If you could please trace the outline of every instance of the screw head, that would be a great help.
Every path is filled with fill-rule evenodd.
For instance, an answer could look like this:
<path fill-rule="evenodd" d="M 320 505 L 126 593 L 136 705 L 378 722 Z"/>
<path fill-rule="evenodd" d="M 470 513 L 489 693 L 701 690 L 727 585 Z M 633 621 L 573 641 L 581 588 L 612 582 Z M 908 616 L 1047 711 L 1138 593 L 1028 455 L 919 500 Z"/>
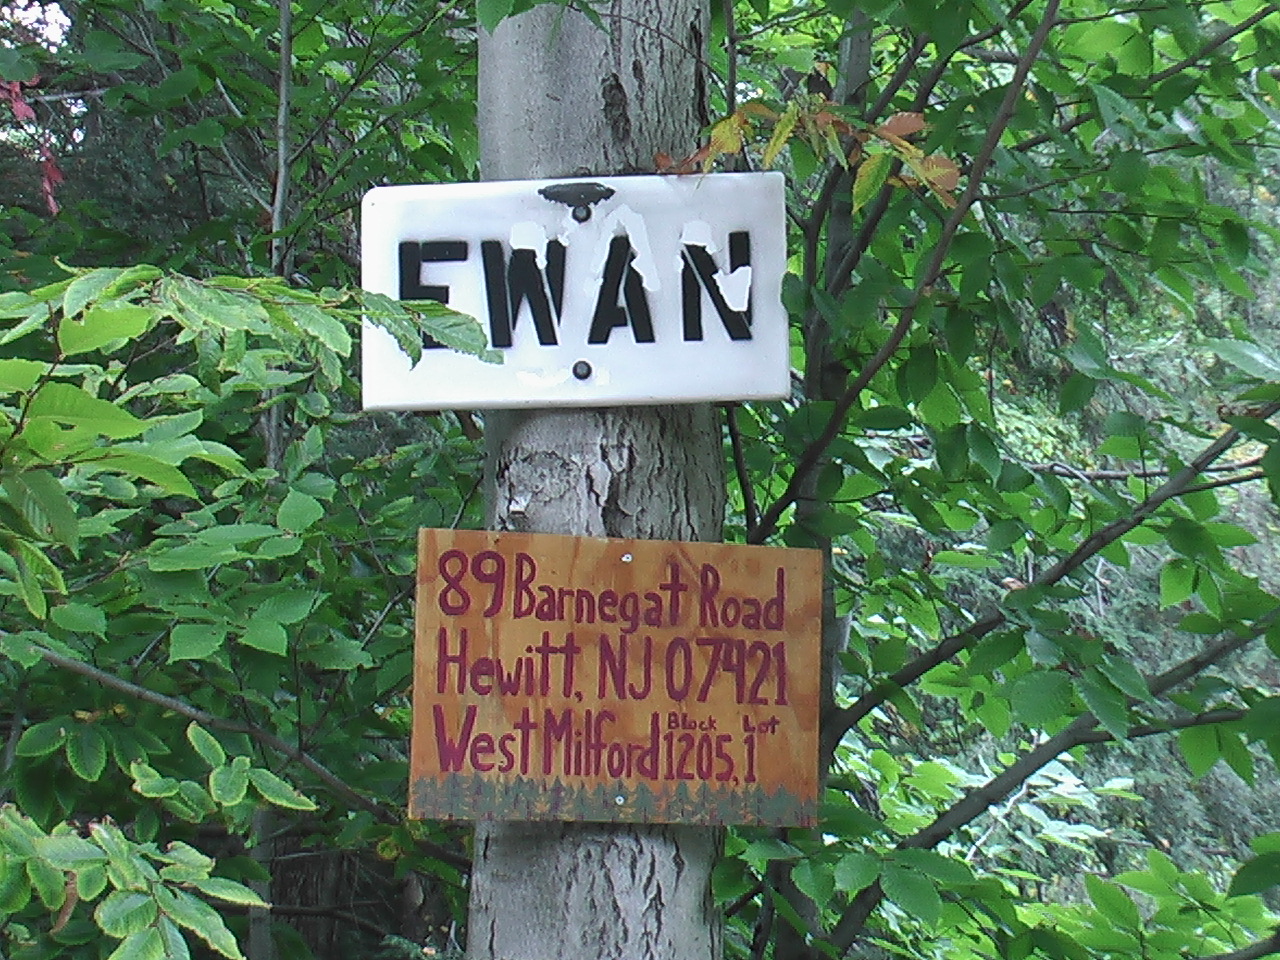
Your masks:
<path fill-rule="evenodd" d="M 585 380 L 591 377 L 593 371 L 590 363 L 584 360 L 580 360 L 575 362 L 572 368 L 572 373 L 574 377 L 580 380 Z"/>
<path fill-rule="evenodd" d="M 576 222 L 582 223 L 588 221 L 592 215 L 592 211 L 590 206 L 584 204 L 573 207 L 571 215 Z"/>

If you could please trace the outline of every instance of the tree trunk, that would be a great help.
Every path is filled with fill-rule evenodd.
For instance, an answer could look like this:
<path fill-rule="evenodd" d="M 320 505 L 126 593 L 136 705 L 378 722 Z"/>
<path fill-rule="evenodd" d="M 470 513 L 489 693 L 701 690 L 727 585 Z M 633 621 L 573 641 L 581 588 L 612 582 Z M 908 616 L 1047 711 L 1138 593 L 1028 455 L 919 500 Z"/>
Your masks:
<path fill-rule="evenodd" d="M 502 23 L 492 35 L 482 34 L 480 46 L 480 121 L 482 170 L 490 180 L 628 173 L 652 170 L 654 152 L 691 153 L 703 121 L 705 5 L 687 0 L 615 0 L 602 11 L 604 31 L 576 12 L 550 3 Z M 484 823 L 477 825 L 468 929 L 469 960 L 546 960 L 550 958 L 717 960 L 721 953 L 721 930 L 710 893 L 710 873 L 720 846 L 719 830 L 675 825 Z M 723 516 L 722 440 L 715 411 L 707 406 L 490 413 L 487 417 L 489 521 L 495 529 L 655 539 L 719 540 Z"/>

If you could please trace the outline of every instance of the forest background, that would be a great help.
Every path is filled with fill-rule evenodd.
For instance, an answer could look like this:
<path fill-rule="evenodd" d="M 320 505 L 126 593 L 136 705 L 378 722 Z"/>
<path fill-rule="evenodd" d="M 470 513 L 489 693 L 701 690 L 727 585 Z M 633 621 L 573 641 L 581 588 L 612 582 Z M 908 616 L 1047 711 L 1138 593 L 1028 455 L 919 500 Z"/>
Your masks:
<path fill-rule="evenodd" d="M 1280 682 L 1275 501 L 1280 488 L 1275 175 L 1280 7 L 1250 0 L 725 2 L 708 5 L 694 59 L 707 136 L 654 159 L 655 172 L 776 167 L 788 174 L 796 390 L 791 400 L 723 408 L 729 540 L 819 546 L 830 562 L 822 826 L 813 831 L 730 830 L 714 882 L 733 957 L 1211 958 L 1241 960 L 1278 953 Z M 478 177 L 475 36 L 527 4 L 210 0 L 8 3 L 0 27 L 0 248 L 0 932 L 0 957 L 395 956 L 449 953 L 465 940 L 468 837 L 458 825 L 403 822 L 414 532 L 420 526 L 481 526 L 481 416 L 360 415 L 354 369 L 359 316 L 372 314 L 411 343 L 424 327 L 458 348 L 477 349 L 474 328 L 442 312 L 356 292 L 358 198 L 374 184 L 470 180 Z M 616 2 L 578 9 L 612 32 L 647 29 Z"/>

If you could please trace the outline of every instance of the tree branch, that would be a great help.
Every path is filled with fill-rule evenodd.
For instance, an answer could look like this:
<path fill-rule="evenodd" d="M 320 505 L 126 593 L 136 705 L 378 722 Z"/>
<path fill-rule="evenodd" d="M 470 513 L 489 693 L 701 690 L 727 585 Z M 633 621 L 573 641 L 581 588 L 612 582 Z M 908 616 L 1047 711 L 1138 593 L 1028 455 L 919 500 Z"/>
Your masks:
<path fill-rule="evenodd" d="M 1128 470 L 1085 470 L 1058 462 L 1027 464 L 1025 468 L 1033 472 L 1050 474 L 1056 476 L 1087 481 L 1123 481 L 1131 479 L 1142 479 L 1168 476 L 1172 471 L 1167 468 L 1143 468 Z M 1261 455 L 1240 460 L 1207 466 L 1204 472 L 1222 472 L 1241 471 L 1258 466 L 1262 459 Z M 1250 480 L 1256 477 L 1252 474 L 1248 474 Z"/>
<path fill-rule="evenodd" d="M 968 183 L 943 227 L 929 263 L 889 337 L 837 401 L 831 415 L 820 434 L 804 451 L 783 494 L 763 512 L 760 522 L 748 534 L 748 543 L 762 543 L 775 533 L 781 516 L 796 500 L 803 489 L 806 477 L 821 461 L 823 454 L 844 428 L 850 410 L 874 377 L 898 350 L 914 322 L 915 313 L 940 277 L 951 243 L 977 197 L 981 184 L 1005 130 L 1015 114 L 1029 73 L 1056 22 L 1059 0 L 1050 0 L 1039 25 L 1013 75 L 996 117 L 971 165 Z"/>
<path fill-rule="evenodd" d="M 1278 929 L 1271 936 L 1235 951 L 1197 958 L 1195 960 L 1258 960 L 1265 957 L 1280 954 L 1280 929 Z"/>
<path fill-rule="evenodd" d="M 1193 54 L 1151 76 L 1146 83 L 1148 87 L 1167 79 L 1196 64 L 1211 52 L 1276 12 L 1280 12 L 1280 5 L 1269 4 L 1238 24 L 1224 28 L 1212 37 Z M 1091 109 L 1058 126 L 1056 133 L 1064 134 L 1075 128 L 1098 118 L 1099 114 Z M 1054 133 L 1044 133 L 1029 138 L 1017 144 L 1013 149 L 1023 152 L 1053 140 Z"/>
<path fill-rule="evenodd" d="M 220 717 L 175 698 L 132 683 L 85 662 L 60 654 L 41 645 L 27 641 L 28 648 L 52 665 L 77 674 L 103 686 L 170 711 L 206 726 L 247 735 L 261 745 L 297 763 L 311 773 L 332 792 L 354 806 L 367 811 L 383 824 L 400 825 L 404 819 L 399 813 L 360 793 L 312 757 L 276 735 L 252 725 Z M 462 870 L 470 869 L 470 861 L 465 857 L 429 841 L 418 841 L 420 848 L 427 854 Z"/>
<path fill-rule="evenodd" d="M 1129 514 L 1116 520 L 1092 534 L 1070 554 L 1035 578 L 1029 586 L 1041 588 L 1054 585 L 1072 573 L 1099 552 L 1145 521 L 1163 504 L 1193 490 L 1192 482 L 1239 440 L 1241 435 L 1236 428 L 1229 428 L 1194 459 L 1153 492 Z M 849 706 L 833 714 L 825 724 L 822 736 L 824 750 L 830 752 L 849 729 L 885 701 L 897 690 L 905 688 L 931 670 L 972 646 L 992 631 L 1004 625 L 1007 619 L 1003 612 L 996 611 L 962 631 L 944 639 L 889 676 Z M 1259 419 L 1267 419 L 1280 409 L 1280 403 L 1271 403 L 1259 411 Z"/>
<path fill-rule="evenodd" d="M 895 849 L 932 849 L 960 828 L 980 816 L 989 808 L 1014 792 L 1031 776 L 1063 753 L 1088 742 L 1097 742 L 1097 717 L 1086 711 L 1063 730 L 1036 746 L 986 783 L 973 789 L 921 830 L 899 842 Z M 1256 621 L 1248 634 L 1223 640 L 1171 669 L 1149 680 L 1148 685 L 1153 695 L 1159 696 L 1259 638 L 1280 615 L 1280 606 Z M 867 920 L 883 898 L 883 891 L 878 882 L 857 895 L 843 913 L 828 939 L 841 956 L 856 941 Z M 1232 713 L 1207 722 L 1229 722 L 1240 718 Z"/>
<path fill-rule="evenodd" d="M 746 462 L 741 433 L 737 420 L 737 404 L 725 404 L 726 426 L 730 441 L 732 455 L 736 476 L 743 496 L 745 525 L 749 529 L 755 526 L 759 517 L 759 509 Z"/>

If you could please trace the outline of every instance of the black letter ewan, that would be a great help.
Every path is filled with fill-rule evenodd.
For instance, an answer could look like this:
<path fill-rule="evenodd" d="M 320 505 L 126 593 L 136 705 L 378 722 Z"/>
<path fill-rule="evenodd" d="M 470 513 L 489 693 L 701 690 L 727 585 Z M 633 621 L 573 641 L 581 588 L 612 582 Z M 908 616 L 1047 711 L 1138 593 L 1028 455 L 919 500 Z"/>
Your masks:
<path fill-rule="evenodd" d="M 611 243 L 588 339 L 589 344 L 607 343 L 613 328 L 631 326 L 636 343 L 651 343 L 655 340 L 647 297 L 640 274 L 634 268 L 635 253 L 627 236 L 614 237 Z M 619 306 L 620 291 L 625 305 Z"/>
<path fill-rule="evenodd" d="M 406 241 L 399 244 L 399 300 L 429 300 L 447 304 L 449 300 L 449 287 L 440 285 L 423 285 L 421 276 L 423 263 L 433 262 L 464 261 L 468 256 L 468 243 L 460 240 L 420 242 Z M 439 348 L 443 346 L 431 337 L 423 335 L 423 349 Z"/>
<path fill-rule="evenodd" d="M 716 279 L 718 271 L 715 262 L 704 246 L 685 244 L 683 248 L 682 292 L 685 341 L 701 341 L 703 337 L 702 316 L 702 289 L 706 291 L 730 339 L 736 341 L 752 339 L 750 302 L 744 311 L 733 311 L 728 305 Z M 750 265 L 750 234 L 744 230 L 729 234 L 729 271 Z"/>
<path fill-rule="evenodd" d="M 556 325 L 561 315 L 563 298 L 565 265 L 565 247 L 557 240 L 548 241 L 546 248 L 546 276 L 538 266 L 535 251 L 525 248 L 513 249 L 509 263 L 505 261 L 502 242 L 495 240 L 487 240 L 480 243 L 488 305 L 491 345 L 496 348 L 512 347 L 512 332 L 523 303 L 528 302 L 540 345 L 557 345 Z"/>

